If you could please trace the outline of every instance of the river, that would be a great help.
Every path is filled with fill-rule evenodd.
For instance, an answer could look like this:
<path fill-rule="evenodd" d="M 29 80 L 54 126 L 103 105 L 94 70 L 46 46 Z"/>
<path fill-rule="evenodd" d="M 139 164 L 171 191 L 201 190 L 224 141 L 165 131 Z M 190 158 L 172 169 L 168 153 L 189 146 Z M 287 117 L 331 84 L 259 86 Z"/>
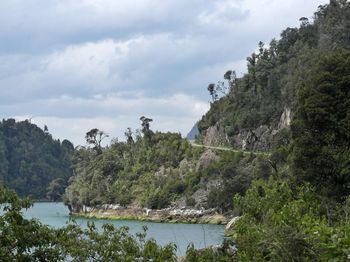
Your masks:
<path fill-rule="evenodd" d="M 122 220 L 113 220 L 93 219 L 77 218 L 75 222 L 85 228 L 87 221 L 94 221 L 97 227 L 101 227 L 105 223 L 111 223 L 118 227 L 125 226 L 129 227 L 130 233 L 134 234 L 142 231 L 143 226 L 148 226 L 147 236 L 150 238 L 154 238 L 159 244 L 164 245 L 170 243 L 175 243 L 177 246 L 177 254 L 181 256 L 185 254 L 187 246 L 191 243 L 198 249 L 208 246 L 221 244 L 224 237 L 224 226 L 220 225 L 181 224 L 157 223 L 140 221 Z M 33 207 L 24 212 L 26 218 L 37 218 L 43 223 L 56 228 L 65 226 L 70 219 L 67 207 L 60 203 L 39 202 L 41 203 L 34 203 Z"/>

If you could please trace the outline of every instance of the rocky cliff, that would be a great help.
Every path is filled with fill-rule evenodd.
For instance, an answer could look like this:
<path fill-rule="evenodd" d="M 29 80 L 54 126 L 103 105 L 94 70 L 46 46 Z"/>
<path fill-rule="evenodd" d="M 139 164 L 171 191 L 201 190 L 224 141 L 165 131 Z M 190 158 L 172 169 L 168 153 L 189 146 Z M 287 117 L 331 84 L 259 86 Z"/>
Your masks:
<path fill-rule="evenodd" d="M 237 133 L 230 137 L 228 135 L 222 127 L 221 128 L 218 122 L 214 125 L 209 127 L 203 134 L 203 144 L 209 146 L 231 146 L 236 149 L 239 149 L 249 151 L 269 151 L 275 146 L 275 142 L 278 136 L 279 132 L 290 127 L 292 116 L 292 111 L 290 107 L 284 107 L 283 113 L 281 114 L 280 119 L 277 125 L 273 124 L 269 125 L 261 125 L 256 128 L 246 128 L 240 129 Z"/>

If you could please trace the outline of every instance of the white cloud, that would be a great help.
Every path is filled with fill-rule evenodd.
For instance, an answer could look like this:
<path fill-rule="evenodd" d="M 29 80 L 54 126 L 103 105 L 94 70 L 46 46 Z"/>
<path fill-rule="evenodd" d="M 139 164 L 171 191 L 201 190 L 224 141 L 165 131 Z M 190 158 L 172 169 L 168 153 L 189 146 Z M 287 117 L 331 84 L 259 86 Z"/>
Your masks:
<path fill-rule="evenodd" d="M 50 131 L 54 136 L 62 139 L 66 138 L 71 140 L 76 144 L 83 144 L 85 132 L 93 128 L 98 128 L 105 131 L 113 137 L 118 137 L 123 139 L 123 134 L 127 127 L 139 128 L 139 118 L 143 115 L 150 117 L 154 119 L 153 125 L 155 130 L 180 132 L 185 136 L 195 122 L 209 109 L 209 104 L 184 94 L 176 94 L 169 97 L 164 97 L 154 98 L 141 96 L 140 94 L 126 96 L 118 94 L 114 94 L 86 99 L 69 97 L 65 96 L 59 98 L 32 102 L 29 104 L 18 104 L 13 107 L 4 106 L 0 106 L 2 112 L 19 110 L 16 115 L 16 119 L 23 119 L 32 118 L 32 122 L 37 124 L 41 127 L 47 125 Z M 37 108 L 37 112 L 32 110 L 32 114 L 21 115 L 20 113 L 28 110 L 31 108 Z"/>
<path fill-rule="evenodd" d="M 319 4 L 325 4 L 328 0 L 163 0 L 55 0 L 51 1 L 33 0 L 1 0 L 0 5 L 0 64 L 0 107 L 1 117 L 22 116 L 33 116 L 39 125 L 47 124 L 56 137 L 69 138 L 81 144 L 86 131 L 95 126 L 117 136 L 121 135 L 127 126 L 137 127 L 140 115 L 148 115 L 155 119 L 153 126 L 162 130 L 181 131 L 184 135 L 207 109 L 209 97 L 206 88 L 208 83 L 222 80 L 225 70 L 234 69 L 239 75 L 246 70 L 245 58 L 253 52 L 260 40 L 267 43 L 273 37 L 278 37 L 281 30 L 288 26 L 296 26 L 300 16 L 311 16 Z"/>
<path fill-rule="evenodd" d="M 205 25 L 211 25 L 209 26 L 217 25 L 221 26 L 226 25 L 226 26 L 232 24 L 238 20 L 244 20 L 249 14 L 248 9 L 242 9 L 242 1 L 237 1 L 225 0 L 223 1 L 215 1 L 213 8 L 210 10 L 206 10 L 198 15 L 198 20 L 200 24 Z"/>

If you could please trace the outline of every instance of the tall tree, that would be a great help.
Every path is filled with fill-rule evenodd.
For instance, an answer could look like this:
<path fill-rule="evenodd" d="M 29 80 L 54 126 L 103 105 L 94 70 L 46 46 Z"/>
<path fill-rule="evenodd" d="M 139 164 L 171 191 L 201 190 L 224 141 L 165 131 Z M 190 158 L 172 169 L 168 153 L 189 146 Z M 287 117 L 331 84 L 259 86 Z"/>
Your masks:
<path fill-rule="evenodd" d="M 126 140 L 127 140 L 127 144 L 132 144 L 134 143 L 133 134 L 133 133 L 130 127 L 128 128 L 127 129 L 124 134 L 125 134 Z"/>
<path fill-rule="evenodd" d="M 143 130 L 141 130 L 144 136 L 146 142 L 149 142 L 151 138 L 153 133 L 151 129 L 150 128 L 150 122 L 154 121 L 153 120 L 153 119 L 142 116 L 140 119 L 142 123 L 141 122 L 142 129 Z"/>
<path fill-rule="evenodd" d="M 291 158 L 295 175 L 302 180 L 310 181 L 319 189 L 328 195 L 339 197 L 346 195 L 350 193 L 350 87 L 350 52 L 338 50 L 330 54 L 323 55 L 319 62 L 311 71 L 309 78 L 305 80 L 299 92 L 296 112 L 291 125 L 293 141 Z"/>
<path fill-rule="evenodd" d="M 108 137 L 108 136 L 105 132 L 100 130 L 96 128 L 94 128 L 87 132 L 85 137 L 88 144 L 93 145 L 93 149 L 98 153 L 100 153 L 102 152 L 102 148 L 101 144 L 104 139 Z"/>

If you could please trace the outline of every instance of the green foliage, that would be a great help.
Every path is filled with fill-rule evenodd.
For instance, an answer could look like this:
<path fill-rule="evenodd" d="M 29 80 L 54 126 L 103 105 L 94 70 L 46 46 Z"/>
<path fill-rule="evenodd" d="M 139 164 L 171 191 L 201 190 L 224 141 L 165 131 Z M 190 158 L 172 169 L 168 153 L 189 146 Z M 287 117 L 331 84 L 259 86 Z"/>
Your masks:
<path fill-rule="evenodd" d="M 222 262 L 233 262 L 235 257 L 231 254 L 227 254 L 224 249 L 226 248 L 224 243 L 224 247 L 219 249 L 221 250 L 213 250 L 213 248 L 208 248 L 201 250 L 196 250 L 193 245 L 189 245 L 186 252 L 186 256 L 184 260 L 184 262 L 205 262 L 209 261 Z"/>
<path fill-rule="evenodd" d="M 282 32 L 280 40 L 272 40 L 267 48 L 261 41 L 259 45 L 259 51 L 247 58 L 248 72 L 243 77 L 234 79 L 234 88 L 230 88 L 229 93 L 218 100 L 216 89 L 214 84 L 209 85 L 210 93 L 214 99 L 210 109 L 202 118 L 198 125 L 200 133 L 203 137 L 208 127 L 218 124 L 219 128 L 227 134 L 229 140 L 234 146 L 234 136 L 244 129 L 250 130 L 255 129 L 262 125 L 267 125 L 272 129 L 277 128 L 282 113 L 285 107 L 294 109 L 296 93 L 304 79 L 308 78 L 310 71 L 319 58 L 319 53 L 333 51 L 339 48 L 350 49 L 349 19 L 350 15 L 350 2 L 342 0 L 336 0 L 330 5 L 320 6 L 314 17 L 314 21 L 310 21 L 301 18 L 301 26 L 297 28 L 288 28 Z M 269 147 L 276 147 L 272 143 Z M 227 79 L 227 73 L 223 77 Z"/>
<path fill-rule="evenodd" d="M 153 189 L 146 191 L 143 197 L 142 205 L 152 209 L 161 209 L 169 206 L 170 202 L 170 198 L 169 194 L 170 194 L 167 190 L 163 190 L 159 188 L 154 189 L 156 190 Z"/>
<path fill-rule="evenodd" d="M 295 175 L 302 181 L 306 180 L 312 183 L 320 190 L 329 195 L 335 196 L 339 198 L 350 193 L 350 160 L 349 162 L 350 151 L 349 145 L 350 135 L 350 53 L 342 50 L 338 50 L 321 56 L 318 63 L 315 64 L 310 73 L 303 83 L 299 90 L 297 108 L 291 125 L 293 138 L 292 153 L 290 157 L 293 165 Z"/>
<path fill-rule="evenodd" d="M 29 199 L 19 199 L 15 193 L 0 187 L 0 202 L 1 206 L 0 227 L 0 261 L 58 261 L 60 257 L 59 251 L 53 246 L 56 242 L 54 240 L 56 235 L 51 229 L 46 226 L 41 225 L 37 220 L 28 220 L 24 219 L 21 210 L 24 208 L 28 208 L 32 205 Z"/>
<path fill-rule="evenodd" d="M 74 150 L 73 146 L 68 140 L 64 140 L 62 143 L 58 140 L 54 140 L 48 132 L 44 131 L 28 121 L 17 122 L 13 119 L 0 121 L 0 180 L 7 186 L 15 190 L 19 195 L 24 196 L 30 195 L 36 199 L 46 199 L 47 189 L 51 181 L 60 178 L 67 182 L 72 173 L 71 166 L 71 158 Z"/>
<path fill-rule="evenodd" d="M 269 157 L 267 156 L 245 155 L 241 153 L 227 151 L 220 154 L 220 160 L 212 164 L 203 172 L 207 173 L 202 175 L 206 182 L 213 180 L 219 181 L 218 184 L 211 187 L 209 193 L 207 202 L 208 208 L 217 208 L 222 212 L 226 212 L 231 210 L 234 208 L 231 197 L 237 194 L 243 195 L 250 185 L 252 180 L 256 178 L 268 178 L 273 172 L 273 171 L 269 163 Z"/>
<path fill-rule="evenodd" d="M 61 201 L 65 190 L 66 184 L 66 183 L 63 178 L 58 178 L 53 180 L 52 180 L 49 185 L 47 191 L 47 197 L 49 200 L 57 202 L 57 201 Z"/>
<path fill-rule="evenodd" d="M 55 229 L 46 226 L 34 219 L 28 220 L 23 217 L 22 208 L 28 208 L 32 205 L 28 199 L 20 200 L 14 192 L 0 187 L 0 194 L 1 213 L 0 220 L 0 261 L 123 261 L 156 261 L 160 262 L 167 261 L 176 261 L 176 246 L 172 244 L 164 246 L 159 245 L 152 239 L 146 240 L 146 229 L 135 237 L 130 235 L 127 228 L 117 228 L 109 224 L 103 226 L 102 231 L 97 229 L 93 223 L 88 224 L 88 229 L 83 229 L 73 222 L 63 228 Z"/>
<path fill-rule="evenodd" d="M 315 191 L 308 184 L 296 188 L 291 181 L 271 179 L 267 181 L 255 181 L 244 197 L 236 196 L 235 201 L 242 209 L 243 214 L 235 226 L 235 239 L 238 248 L 237 261 L 328 261 L 337 259 L 333 261 L 346 261 L 350 254 L 350 221 L 346 215 L 348 211 L 348 204 L 334 208 L 325 213 L 323 208 L 331 203 L 321 201 Z"/>
<path fill-rule="evenodd" d="M 72 208 L 80 209 L 83 205 L 92 206 L 108 203 L 117 203 L 125 206 L 134 202 L 139 205 L 145 206 L 149 208 L 163 208 L 168 206 L 173 200 L 182 195 L 186 189 L 186 176 L 189 170 L 183 170 L 188 166 L 182 167 L 180 164 L 184 159 L 186 163 L 190 163 L 200 156 L 200 152 L 196 149 L 192 148 L 187 140 L 181 138 L 181 134 L 153 132 L 150 128 L 149 124 L 151 121 L 147 118 L 142 118 L 142 125 L 144 136 L 136 139 L 132 139 L 132 132 L 129 128 L 127 132 L 129 138 L 127 142 L 122 142 L 114 141 L 110 147 L 104 148 L 98 153 L 93 149 L 81 147 L 76 150 L 73 160 L 74 171 L 76 175 L 71 179 L 70 184 L 65 193 L 65 203 Z"/>

